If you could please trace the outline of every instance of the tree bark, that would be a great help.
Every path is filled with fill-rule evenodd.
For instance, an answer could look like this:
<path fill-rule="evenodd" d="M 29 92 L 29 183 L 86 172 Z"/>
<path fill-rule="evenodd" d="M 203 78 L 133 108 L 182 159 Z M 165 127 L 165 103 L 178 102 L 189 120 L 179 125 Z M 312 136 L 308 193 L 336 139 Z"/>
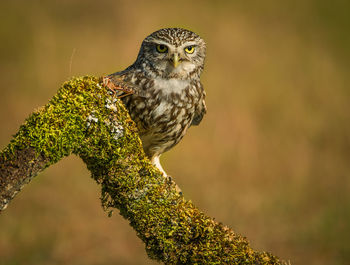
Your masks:
<path fill-rule="evenodd" d="M 41 171 L 68 155 L 75 154 L 81 157 L 97 182 L 101 187 L 101 198 L 103 207 L 110 215 L 115 208 L 119 209 L 121 215 L 128 220 L 144 243 L 149 257 L 167 264 L 287 264 L 270 253 L 251 250 L 247 240 L 230 229 L 207 216 L 177 192 L 176 184 L 170 179 L 164 177 L 158 169 L 152 166 L 145 156 L 134 124 L 121 102 L 108 89 L 101 85 L 101 79 L 87 76 L 73 79 L 64 84 L 46 106 L 31 115 L 20 128 L 10 143 L 0 154 L 0 209 L 4 210 L 8 204 L 27 182 Z"/>

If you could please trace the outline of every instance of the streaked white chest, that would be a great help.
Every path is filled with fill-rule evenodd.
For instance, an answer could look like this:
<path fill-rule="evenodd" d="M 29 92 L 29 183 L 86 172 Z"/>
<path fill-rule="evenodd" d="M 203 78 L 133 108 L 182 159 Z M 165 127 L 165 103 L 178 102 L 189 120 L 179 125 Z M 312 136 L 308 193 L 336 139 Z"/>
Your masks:
<path fill-rule="evenodd" d="M 181 97 L 185 97 L 185 90 L 189 85 L 189 81 L 185 80 L 171 79 L 165 79 L 157 78 L 154 82 L 154 89 L 160 93 L 157 93 L 160 98 L 161 96 L 160 103 L 155 109 L 154 109 L 152 113 L 154 117 L 157 117 L 163 115 L 170 115 L 170 112 L 173 111 L 174 105 L 175 102 L 171 99 L 171 95 L 173 94 L 177 94 Z"/>
<path fill-rule="evenodd" d="M 188 80 L 170 79 L 156 78 L 154 81 L 154 87 L 157 91 L 158 90 L 162 91 L 162 94 L 166 95 L 170 95 L 171 93 L 180 94 L 184 93 L 184 90 L 188 87 L 190 83 Z"/>

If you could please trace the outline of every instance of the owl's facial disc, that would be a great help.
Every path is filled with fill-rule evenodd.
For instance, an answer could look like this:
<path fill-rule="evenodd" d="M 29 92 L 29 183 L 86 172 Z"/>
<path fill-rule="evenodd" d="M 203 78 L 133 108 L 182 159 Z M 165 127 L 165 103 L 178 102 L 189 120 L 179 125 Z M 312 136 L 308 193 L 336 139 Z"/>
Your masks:
<path fill-rule="evenodd" d="M 193 56 L 195 52 L 194 49 L 195 49 L 193 45 L 193 47 L 192 54 L 188 53 L 186 50 L 188 46 L 187 44 L 186 46 L 182 46 L 174 48 L 170 53 L 168 59 L 168 64 L 167 70 L 170 76 L 175 75 L 179 76 L 180 77 L 186 78 L 196 67 L 195 63 L 193 61 Z"/>
<path fill-rule="evenodd" d="M 163 64 L 165 67 L 164 72 L 169 78 L 176 77 L 185 78 L 190 74 L 188 73 L 192 72 L 195 67 L 195 65 L 191 62 L 190 58 L 187 58 L 182 52 L 177 49 L 173 51 L 170 51 L 167 57 L 164 61 L 163 59 L 164 64 Z"/>
<path fill-rule="evenodd" d="M 156 69 L 166 78 L 179 78 L 184 79 L 188 78 L 191 73 L 196 69 L 197 64 L 196 59 L 200 50 L 195 42 L 191 41 L 178 44 L 171 44 L 167 42 L 160 40 L 155 40 L 153 39 L 146 42 L 145 47 L 150 53 L 148 54 L 152 55 L 147 59 L 153 66 Z"/>

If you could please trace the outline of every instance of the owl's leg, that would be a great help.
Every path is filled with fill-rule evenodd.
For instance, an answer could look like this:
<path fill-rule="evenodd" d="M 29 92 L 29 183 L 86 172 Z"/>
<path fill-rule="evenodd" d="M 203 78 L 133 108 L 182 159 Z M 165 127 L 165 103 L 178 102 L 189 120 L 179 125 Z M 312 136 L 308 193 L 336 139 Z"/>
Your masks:
<path fill-rule="evenodd" d="M 159 161 L 160 155 L 154 155 L 151 159 L 151 163 L 159 169 L 170 183 L 173 182 L 173 181 L 170 175 L 167 175 L 167 174 L 162 167 L 160 163 L 160 159 Z M 182 194 L 182 192 L 178 185 L 175 182 L 175 187 L 177 191 L 181 196 Z"/>
<path fill-rule="evenodd" d="M 162 172 L 165 177 L 167 176 L 167 174 L 162 167 L 160 163 L 160 159 L 159 161 L 160 155 L 154 155 L 151 159 L 151 163 L 155 166 Z"/>

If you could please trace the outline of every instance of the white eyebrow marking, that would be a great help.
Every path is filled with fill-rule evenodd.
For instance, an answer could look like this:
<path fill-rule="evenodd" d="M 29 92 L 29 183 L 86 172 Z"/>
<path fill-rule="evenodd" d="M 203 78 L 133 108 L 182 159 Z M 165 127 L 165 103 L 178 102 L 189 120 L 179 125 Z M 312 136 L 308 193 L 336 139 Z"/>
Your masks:
<path fill-rule="evenodd" d="M 158 44 L 168 46 L 166 47 L 172 46 L 172 45 L 165 41 L 160 40 L 152 38 L 153 39 L 151 39 L 146 42 L 151 43 Z"/>
<path fill-rule="evenodd" d="M 151 42 L 154 42 L 152 43 L 164 45 L 168 47 L 168 46 L 172 46 L 170 44 L 164 41 L 160 40 L 155 40 Z"/>
<path fill-rule="evenodd" d="M 180 46 L 178 47 L 180 48 L 184 48 L 188 46 L 198 46 L 196 42 L 190 41 L 191 42 L 186 42 Z"/>

